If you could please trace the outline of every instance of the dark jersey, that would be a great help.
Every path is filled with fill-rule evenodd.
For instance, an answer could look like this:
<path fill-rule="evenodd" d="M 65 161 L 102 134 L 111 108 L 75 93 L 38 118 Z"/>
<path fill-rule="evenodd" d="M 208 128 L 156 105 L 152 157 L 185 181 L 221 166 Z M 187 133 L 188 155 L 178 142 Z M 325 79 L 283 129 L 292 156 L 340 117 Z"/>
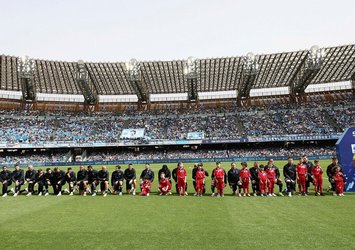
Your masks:
<path fill-rule="evenodd" d="M 148 177 L 146 178 L 151 182 L 155 181 L 154 180 L 154 171 L 153 171 L 150 169 L 144 169 L 141 174 L 140 177 L 140 179 L 144 179 L 144 177 Z"/>
<path fill-rule="evenodd" d="M 12 179 L 15 183 L 15 181 L 21 182 L 24 181 L 24 171 L 21 169 L 17 170 L 14 170 L 12 173 Z"/>
<path fill-rule="evenodd" d="M 42 171 L 41 173 L 37 172 L 35 176 L 35 182 L 38 183 L 44 183 L 46 180 L 45 175 Z"/>
<path fill-rule="evenodd" d="M 65 180 L 68 182 L 76 182 L 76 177 L 74 172 L 67 172 L 65 175 Z"/>
<path fill-rule="evenodd" d="M 35 179 L 36 171 L 34 170 L 27 170 L 25 174 L 25 180 L 28 181 L 34 181 Z"/>
<path fill-rule="evenodd" d="M 283 171 L 284 177 L 286 181 L 289 180 L 290 180 L 296 181 L 296 165 L 294 164 L 286 164 L 283 169 Z"/>
<path fill-rule="evenodd" d="M 258 167 L 252 167 L 248 170 L 250 170 L 250 178 L 253 182 L 253 180 L 257 182 L 258 181 L 258 177 L 259 169 Z"/>
<path fill-rule="evenodd" d="M 335 168 L 337 165 L 332 163 L 329 165 L 328 166 L 326 172 L 329 179 L 332 179 L 335 173 Z M 340 167 L 340 172 L 343 172 L 341 167 L 342 166 L 338 165 Z"/>
<path fill-rule="evenodd" d="M 176 183 L 177 181 L 177 169 L 179 168 L 174 168 L 172 172 L 172 178 L 173 178 Z"/>
<path fill-rule="evenodd" d="M 116 170 L 112 172 L 111 179 L 111 185 L 115 185 L 113 184 L 117 181 L 123 181 L 124 177 L 124 175 L 123 171 L 119 170 Z"/>
<path fill-rule="evenodd" d="M 45 174 L 45 178 L 47 182 L 49 181 L 51 183 L 55 182 L 54 181 L 54 177 L 53 172 L 50 173 L 46 172 Z"/>
<path fill-rule="evenodd" d="M 165 174 L 165 178 L 169 179 L 170 181 L 171 177 L 171 173 L 169 168 L 168 170 L 168 168 L 164 170 L 163 168 L 159 170 L 158 175 L 159 180 L 161 179 L 160 177 L 163 172 Z"/>
<path fill-rule="evenodd" d="M 88 182 L 91 183 L 95 182 L 98 178 L 98 172 L 96 170 L 92 169 L 91 171 L 88 171 Z"/>
<path fill-rule="evenodd" d="M 228 175 L 228 181 L 229 185 L 236 184 L 237 184 L 240 179 L 240 170 L 236 169 L 230 169 L 228 172 L 227 177 Z"/>
<path fill-rule="evenodd" d="M 84 170 L 79 170 L 77 173 L 77 181 L 87 181 L 88 179 L 88 172 L 85 168 Z"/>
<path fill-rule="evenodd" d="M 134 168 L 131 169 L 127 168 L 126 170 L 125 168 L 124 174 L 124 178 L 128 181 L 135 179 L 136 179 L 136 172 Z"/>
<path fill-rule="evenodd" d="M 11 171 L 8 170 L 4 171 L 6 170 L 2 170 L 0 173 L 0 181 L 2 182 L 11 180 L 12 176 L 12 175 Z"/>
<path fill-rule="evenodd" d="M 62 182 L 65 181 L 65 172 L 62 170 L 61 170 L 57 172 L 53 172 L 53 181 L 57 183 L 60 181 Z"/>
<path fill-rule="evenodd" d="M 98 180 L 101 181 L 109 181 L 109 173 L 106 169 L 106 172 L 105 170 L 101 170 L 99 171 L 98 172 Z"/>

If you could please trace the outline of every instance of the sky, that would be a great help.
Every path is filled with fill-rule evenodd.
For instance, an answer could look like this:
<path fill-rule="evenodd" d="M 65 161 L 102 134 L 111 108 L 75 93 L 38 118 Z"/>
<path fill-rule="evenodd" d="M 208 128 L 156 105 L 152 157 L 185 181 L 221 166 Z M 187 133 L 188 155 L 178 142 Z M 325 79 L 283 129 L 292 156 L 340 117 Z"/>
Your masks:
<path fill-rule="evenodd" d="M 31 58 L 66 61 L 76 61 L 81 59 L 88 62 L 123 62 L 133 58 L 142 61 L 185 59 L 190 56 L 197 58 L 207 58 L 237 56 L 245 55 L 249 52 L 264 54 L 308 49 L 313 45 L 324 47 L 335 46 L 355 43 L 355 0 L 293 0 L 144 0 L 0 0 L 0 54 L 19 56 L 27 55 Z"/>

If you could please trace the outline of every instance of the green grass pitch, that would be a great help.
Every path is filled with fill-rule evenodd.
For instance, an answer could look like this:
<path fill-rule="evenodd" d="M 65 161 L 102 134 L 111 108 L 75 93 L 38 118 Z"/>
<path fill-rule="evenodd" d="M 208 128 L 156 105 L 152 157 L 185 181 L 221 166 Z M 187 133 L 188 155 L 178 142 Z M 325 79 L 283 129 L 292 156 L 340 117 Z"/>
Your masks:
<path fill-rule="evenodd" d="M 195 197 L 191 195 L 184 197 L 155 195 L 158 181 L 154 180 L 151 196 L 145 197 L 126 195 L 121 196 L 109 195 L 105 198 L 100 195 L 93 197 L 69 196 L 27 197 L 23 196 L 0 198 L 0 249 L 355 249 L 355 195 L 348 194 L 344 197 L 335 197 L 328 194 L 322 198 L 311 195 L 304 197 L 297 196 L 289 197 L 232 197 L 230 187 L 225 188 L 226 197 L 220 198 L 210 197 L 210 178 L 208 177 L 206 197 Z M 191 178 L 192 164 L 184 164 L 188 171 L 189 193 L 193 193 Z M 210 173 L 215 163 L 205 163 L 205 167 Z M 321 161 L 324 172 L 330 161 Z M 135 165 L 138 176 L 144 165 Z M 156 174 L 161 164 L 151 165 Z M 286 162 L 274 162 L 281 169 Z M 223 167 L 228 170 L 231 163 L 222 163 Z M 324 187 L 328 187 L 328 180 L 324 177 Z M 171 171 L 176 164 L 168 164 Z M 114 166 L 108 166 L 110 174 Z M 275 186 L 277 192 L 279 187 Z"/>

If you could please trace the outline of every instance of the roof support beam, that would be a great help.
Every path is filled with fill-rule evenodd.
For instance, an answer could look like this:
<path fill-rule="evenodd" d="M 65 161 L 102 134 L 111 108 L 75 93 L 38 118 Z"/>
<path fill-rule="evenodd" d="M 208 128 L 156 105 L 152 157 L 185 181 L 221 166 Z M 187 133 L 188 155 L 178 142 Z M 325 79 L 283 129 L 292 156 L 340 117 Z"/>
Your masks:
<path fill-rule="evenodd" d="M 241 82 L 239 85 L 238 94 L 238 98 L 248 98 L 250 95 L 250 91 L 254 83 L 256 78 L 257 78 L 259 66 L 257 62 L 257 60 L 254 54 L 252 53 L 248 53 L 246 57 L 243 58 L 243 68 L 242 73 Z"/>
<path fill-rule="evenodd" d="M 85 104 L 93 105 L 97 103 L 97 96 L 94 92 L 94 91 L 90 89 L 90 87 L 88 83 L 89 79 L 89 76 L 88 71 L 83 61 L 79 60 L 76 67 L 76 81 L 80 90 L 81 90 L 83 97 L 84 95 Z"/>
<path fill-rule="evenodd" d="M 139 104 L 144 104 L 149 102 L 148 92 L 146 88 L 143 85 L 140 68 L 140 63 L 135 59 L 131 59 L 130 61 L 126 63 L 126 68 L 129 82 L 136 94 L 137 95 Z"/>

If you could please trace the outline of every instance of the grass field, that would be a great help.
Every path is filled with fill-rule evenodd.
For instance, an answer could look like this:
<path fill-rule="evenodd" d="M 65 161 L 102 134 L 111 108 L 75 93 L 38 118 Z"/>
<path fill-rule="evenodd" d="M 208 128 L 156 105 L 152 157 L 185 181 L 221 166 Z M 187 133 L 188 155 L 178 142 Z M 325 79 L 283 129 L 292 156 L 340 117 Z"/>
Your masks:
<path fill-rule="evenodd" d="M 121 196 L 114 195 L 91 197 L 72 196 L 24 197 L 26 196 L 0 198 L 0 249 L 120 249 L 235 249 L 355 249 L 355 195 L 348 194 L 344 197 L 334 197 L 330 195 L 319 197 L 311 195 L 307 197 L 233 197 L 228 186 L 225 198 L 203 197 L 195 197 L 191 195 L 186 197 L 153 195 L 157 190 L 157 181 L 153 182 L 152 196 L 144 197 L 127 195 Z M 191 177 L 192 164 L 185 164 L 188 170 L 189 193 L 193 192 Z M 205 163 L 206 169 L 210 172 L 214 165 L 213 163 Z M 151 165 L 156 174 L 161 165 Z M 135 165 L 139 175 L 144 165 Z M 330 162 L 322 160 L 323 171 Z M 221 163 L 225 170 L 229 169 L 229 163 Z M 277 166 L 281 169 L 285 162 L 276 162 Z M 328 182 L 325 178 L 323 186 L 328 187 Z M 206 187 L 210 195 L 209 179 Z M 109 166 L 109 171 L 112 172 L 113 166 Z M 174 168 L 175 163 L 168 168 Z"/>

